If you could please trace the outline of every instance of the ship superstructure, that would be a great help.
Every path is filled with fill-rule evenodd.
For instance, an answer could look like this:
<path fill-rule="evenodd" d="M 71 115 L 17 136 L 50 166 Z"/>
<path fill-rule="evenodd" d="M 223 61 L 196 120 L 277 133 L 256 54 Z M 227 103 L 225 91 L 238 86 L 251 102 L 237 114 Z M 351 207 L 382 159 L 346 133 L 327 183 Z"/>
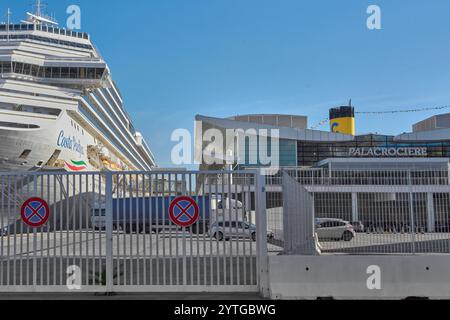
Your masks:
<path fill-rule="evenodd" d="M 89 34 L 60 28 L 54 20 L 43 15 L 39 1 L 35 13 L 27 13 L 27 19 L 18 24 L 6 23 L 0 25 L 0 171 L 14 171 L 37 170 L 41 168 L 60 168 L 68 171 L 137 170 L 151 170 L 156 164 L 154 157 L 142 134 L 136 131 L 130 117 L 125 110 L 123 98 L 106 63 L 92 42 Z"/>

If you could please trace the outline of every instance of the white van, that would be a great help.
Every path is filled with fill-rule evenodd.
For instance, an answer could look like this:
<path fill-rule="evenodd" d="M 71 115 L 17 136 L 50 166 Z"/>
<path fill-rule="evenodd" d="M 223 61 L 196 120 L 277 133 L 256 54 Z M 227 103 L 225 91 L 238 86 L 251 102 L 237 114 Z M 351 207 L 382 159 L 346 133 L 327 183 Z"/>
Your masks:
<path fill-rule="evenodd" d="M 249 214 L 244 207 L 243 203 L 240 201 L 228 198 L 214 197 L 211 200 L 211 207 L 210 226 L 217 221 L 243 221 L 245 222 L 249 220 Z"/>

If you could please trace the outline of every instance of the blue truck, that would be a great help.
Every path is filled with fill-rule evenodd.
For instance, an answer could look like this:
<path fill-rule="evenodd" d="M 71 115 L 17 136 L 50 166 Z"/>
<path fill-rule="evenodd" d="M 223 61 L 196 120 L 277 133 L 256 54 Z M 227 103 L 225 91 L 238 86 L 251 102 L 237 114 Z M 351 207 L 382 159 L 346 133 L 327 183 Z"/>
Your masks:
<path fill-rule="evenodd" d="M 127 233 L 158 233 L 167 228 L 175 226 L 171 221 L 169 217 L 169 207 L 173 200 L 177 198 L 173 196 L 162 196 L 158 197 L 137 197 L 113 199 L 112 205 L 113 213 L 112 221 L 114 230 L 121 230 Z M 199 208 L 199 219 L 195 224 L 188 228 L 190 232 L 197 234 L 207 233 L 211 222 L 211 202 L 209 196 L 195 196 L 191 198 L 196 201 Z M 95 229 L 105 229 L 106 213 L 105 204 L 95 206 L 93 210 L 92 219 L 92 224 Z"/>

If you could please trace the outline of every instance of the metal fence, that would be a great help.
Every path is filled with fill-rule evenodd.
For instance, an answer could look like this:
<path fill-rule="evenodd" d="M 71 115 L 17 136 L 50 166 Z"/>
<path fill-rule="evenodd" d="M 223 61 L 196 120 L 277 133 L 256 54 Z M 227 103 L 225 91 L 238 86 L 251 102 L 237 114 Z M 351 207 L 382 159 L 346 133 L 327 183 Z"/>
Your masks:
<path fill-rule="evenodd" d="M 73 173 L 50 172 L 28 173 L 0 173 L 0 291 L 64 291 L 77 290 L 101 292 L 128 291 L 256 291 L 260 289 L 261 271 L 260 262 L 266 251 L 266 222 L 258 217 L 265 207 L 262 195 L 264 180 L 258 179 L 255 171 L 242 172 L 250 179 L 232 182 L 234 172 L 219 172 L 200 172 Z M 48 203 L 51 217 L 44 226 L 33 228 L 26 225 L 20 216 L 21 207 L 26 200 L 35 197 L 40 197 Z M 169 213 L 171 204 L 182 196 L 195 202 L 199 217 L 191 227 L 183 227 L 175 224 Z M 194 214 L 181 204 L 180 213 Z M 250 180 L 257 184 L 244 184 Z"/>
<path fill-rule="evenodd" d="M 297 245 L 303 248 L 304 243 L 294 243 L 299 239 L 299 233 L 311 234 L 309 240 L 317 253 L 380 254 L 450 253 L 450 193 L 449 170 L 341 170 L 331 171 L 319 169 L 288 169 L 274 177 L 268 177 L 267 195 L 268 201 L 268 227 L 272 234 L 271 243 L 278 246 L 280 251 L 295 252 Z M 304 226 L 305 220 L 298 215 L 309 215 L 313 217 L 311 225 Z M 311 205 L 301 195 L 305 190 L 311 197 Z M 286 187 L 286 179 L 292 183 Z M 292 238 L 297 239 L 292 244 Z"/>
<path fill-rule="evenodd" d="M 0 291 L 31 291 L 38 287 L 50 291 L 66 286 L 68 277 L 67 272 L 70 266 L 79 266 L 83 271 L 80 281 L 82 285 L 96 291 L 101 291 L 97 286 L 97 277 L 101 277 L 102 270 L 106 259 L 105 237 L 103 232 L 94 228 L 90 222 L 94 207 L 105 200 L 104 183 L 104 176 L 95 173 L 89 174 L 37 174 L 33 173 L 25 174 L 6 174 L 0 173 L 1 192 L 0 197 L 0 223 L 1 228 L 0 249 L 1 264 L 0 273 Z M 28 198 L 41 197 L 48 203 L 51 214 L 50 218 L 45 226 L 40 228 L 31 228 L 22 222 L 20 214 L 22 205 Z"/>
<path fill-rule="evenodd" d="M 63 291 L 78 290 L 102 292 L 127 291 L 257 291 L 267 287 L 267 251 L 274 254 L 450 254 L 450 188 L 448 171 L 428 170 L 385 170 L 331 171 L 319 169 L 286 169 L 274 176 L 262 176 L 255 171 L 237 171 L 90 173 L 41 172 L 35 173 L 0 173 L 0 291 Z M 21 208 L 27 199 L 40 197 L 49 204 L 50 218 L 45 225 L 35 228 L 27 226 L 21 218 Z M 191 227 L 178 227 L 169 216 L 171 204 L 181 197 L 190 198 L 198 207 L 198 218 Z"/>

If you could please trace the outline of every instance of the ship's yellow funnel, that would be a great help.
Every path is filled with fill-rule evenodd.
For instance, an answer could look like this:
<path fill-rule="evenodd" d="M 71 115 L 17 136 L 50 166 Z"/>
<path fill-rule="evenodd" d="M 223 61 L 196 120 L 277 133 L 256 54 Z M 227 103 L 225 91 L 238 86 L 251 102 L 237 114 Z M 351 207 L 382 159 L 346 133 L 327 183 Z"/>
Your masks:
<path fill-rule="evenodd" d="M 346 134 L 355 136 L 356 132 L 355 127 L 355 113 L 354 108 L 350 106 L 336 108 L 330 109 L 330 120 L 331 132 L 338 133 Z"/>

